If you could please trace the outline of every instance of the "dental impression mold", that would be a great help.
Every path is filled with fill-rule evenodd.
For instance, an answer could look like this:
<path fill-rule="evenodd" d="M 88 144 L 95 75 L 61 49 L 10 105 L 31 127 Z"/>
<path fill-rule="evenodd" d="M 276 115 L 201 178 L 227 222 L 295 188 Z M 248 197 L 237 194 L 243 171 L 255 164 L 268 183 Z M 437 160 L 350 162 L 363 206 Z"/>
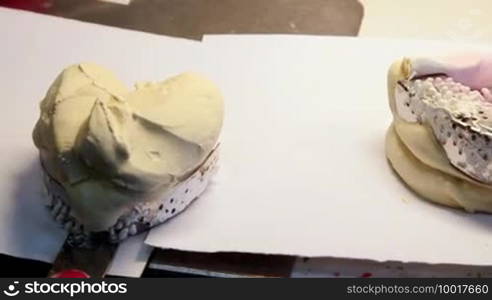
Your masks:
<path fill-rule="evenodd" d="M 61 72 L 49 89 L 40 106 L 41 114 L 33 132 L 34 143 L 39 150 L 49 207 L 55 219 L 70 232 L 69 241 L 74 246 L 90 246 L 101 241 L 116 243 L 159 224 L 180 213 L 205 190 L 216 167 L 218 158 L 218 140 L 223 120 L 223 101 L 220 91 L 213 83 L 197 74 L 185 73 L 162 82 L 137 83 L 134 90 L 127 89 L 112 72 L 95 64 L 81 63 L 67 68 Z"/>
<path fill-rule="evenodd" d="M 388 131 L 386 141 L 386 154 L 392 166 L 409 187 L 425 198 L 438 203 L 454 207 L 460 207 L 470 211 L 492 212 L 492 92 L 492 55 L 480 53 L 468 53 L 451 56 L 431 58 L 418 57 L 414 58 L 407 58 L 394 62 L 388 73 L 388 97 L 394 119 Z"/>

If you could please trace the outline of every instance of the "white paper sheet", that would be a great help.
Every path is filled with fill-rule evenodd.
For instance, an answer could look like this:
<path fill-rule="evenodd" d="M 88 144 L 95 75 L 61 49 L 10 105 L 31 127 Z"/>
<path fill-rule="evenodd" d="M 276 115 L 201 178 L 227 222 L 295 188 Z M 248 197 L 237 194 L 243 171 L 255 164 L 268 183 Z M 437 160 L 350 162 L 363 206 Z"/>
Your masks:
<path fill-rule="evenodd" d="M 418 198 L 401 183 L 388 166 L 384 152 L 384 137 L 391 120 L 386 88 L 386 74 L 389 64 L 398 57 L 431 51 L 471 48 L 439 43 L 397 40 L 288 36 L 206 36 L 204 42 L 210 76 L 222 87 L 226 103 L 226 117 L 222 136 L 220 169 L 214 181 L 205 194 L 180 216 L 154 230 L 147 236 L 146 243 L 156 247 L 208 252 L 223 251 L 286 254 L 305 256 L 323 256 L 436 263 L 477 264 L 481 265 L 492 264 L 492 216 L 478 214 L 474 215 L 433 205 Z"/>
<path fill-rule="evenodd" d="M 433 39 L 452 41 L 471 42 L 492 42 L 492 24 L 489 19 L 492 12 L 492 2 L 488 0 L 463 1 L 459 0 L 419 0 L 405 1 L 383 0 L 359 0 L 364 6 L 364 15 L 358 36 L 367 37 Z"/>
<path fill-rule="evenodd" d="M 197 42 L 119 29 L 13 10 L 0 8 L 0 65 L 2 69 L 0 75 L 2 106 L 2 116 L 0 120 L 0 133 L 3 138 L 0 148 L 0 189 L 3 195 L 0 205 L 0 252 L 15 256 L 52 262 L 65 238 L 65 233 L 54 223 L 40 200 L 40 186 L 39 167 L 37 163 L 37 152 L 31 140 L 31 132 L 39 115 L 38 104 L 51 83 L 60 71 L 67 65 L 83 61 L 92 61 L 108 67 L 116 72 L 129 86 L 138 80 L 162 80 L 169 76 L 188 70 L 195 70 L 199 59 Z M 121 245 L 109 273 L 113 275 L 132 276 L 139 276 L 145 265 L 143 256 L 150 254 L 150 247 L 138 244 L 144 237 L 138 237 Z"/>
<path fill-rule="evenodd" d="M 147 233 L 142 233 L 142 234 L 128 238 L 125 242 L 120 244 L 111 264 L 108 271 L 108 274 L 113 275 L 129 277 L 140 277 L 146 266 L 153 249 L 154 248 L 144 243 Z"/>

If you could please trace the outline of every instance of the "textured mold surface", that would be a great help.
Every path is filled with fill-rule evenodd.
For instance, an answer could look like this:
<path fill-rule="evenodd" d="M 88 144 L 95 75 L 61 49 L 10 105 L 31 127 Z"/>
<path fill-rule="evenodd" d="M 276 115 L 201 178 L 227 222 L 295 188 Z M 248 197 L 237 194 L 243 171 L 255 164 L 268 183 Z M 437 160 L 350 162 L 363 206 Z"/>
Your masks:
<path fill-rule="evenodd" d="M 129 237 L 146 231 L 153 227 L 162 223 L 182 212 L 186 208 L 203 193 L 216 169 L 218 157 L 218 149 L 215 149 L 201 166 L 188 178 L 179 184 L 168 193 L 157 200 L 148 202 L 140 203 L 135 206 L 127 213 L 119 217 L 118 221 L 105 231 L 99 232 L 89 232 L 85 230 L 83 225 L 71 214 L 70 207 L 67 203 L 68 196 L 63 187 L 46 172 L 43 172 L 43 180 L 48 201 L 47 206 L 55 220 L 60 224 L 69 232 L 68 241 L 72 246 L 81 247 L 91 247 L 101 242 L 119 243 Z"/>
<path fill-rule="evenodd" d="M 415 123 L 425 123 L 431 126 L 434 135 L 443 147 L 451 164 L 464 173 L 477 180 L 492 185 L 492 148 L 490 144 L 492 136 L 492 95 L 490 90 L 486 88 L 475 90 L 458 82 L 445 75 L 440 74 L 398 81 L 395 90 L 396 107 L 398 116 L 405 121 Z"/>

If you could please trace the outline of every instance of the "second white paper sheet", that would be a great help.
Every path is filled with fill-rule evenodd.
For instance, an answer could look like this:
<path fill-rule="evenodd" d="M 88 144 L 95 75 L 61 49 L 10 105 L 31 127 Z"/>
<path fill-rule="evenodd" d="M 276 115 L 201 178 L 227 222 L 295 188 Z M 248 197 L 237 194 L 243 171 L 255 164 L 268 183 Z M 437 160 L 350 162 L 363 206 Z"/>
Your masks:
<path fill-rule="evenodd" d="M 430 204 L 410 192 L 391 170 L 384 155 L 384 138 L 391 119 L 386 90 L 386 72 L 391 62 L 401 56 L 464 49 L 473 47 L 418 41 L 269 35 L 265 36 L 208 36 L 203 40 L 209 63 L 203 67 L 223 91 L 226 105 L 226 116 L 221 142 L 220 168 L 214 182 L 202 197 L 180 216 L 153 230 L 145 242 L 157 247 L 206 252 L 227 251 L 373 259 L 383 261 L 387 260 L 485 265 L 492 264 L 492 215 L 471 214 Z"/>

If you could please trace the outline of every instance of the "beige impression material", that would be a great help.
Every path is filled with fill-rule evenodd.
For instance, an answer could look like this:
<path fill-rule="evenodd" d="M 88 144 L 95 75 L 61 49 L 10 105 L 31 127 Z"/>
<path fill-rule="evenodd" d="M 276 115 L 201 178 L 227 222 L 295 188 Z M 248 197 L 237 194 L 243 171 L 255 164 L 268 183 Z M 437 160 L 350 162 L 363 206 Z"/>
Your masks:
<path fill-rule="evenodd" d="M 168 191 L 191 175 L 216 146 L 223 120 L 223 101 L 220 93 L 213 83 L 195 73 L 186 73 L 162 82 L 137 84 L 135 91 L 129 91 L 112 72 L 94 64 L 84 63 L 68 67 L 58 77 L 50 88 L 41 104 L 41 114 L 33 133 L 34 144 L 39 148 L 42 162 L 46 171 L 66 189 L 72 214 L 90 231 L 103 231 L 113 225 L 119 217 L 141 201 L 152 201 Z"/>

